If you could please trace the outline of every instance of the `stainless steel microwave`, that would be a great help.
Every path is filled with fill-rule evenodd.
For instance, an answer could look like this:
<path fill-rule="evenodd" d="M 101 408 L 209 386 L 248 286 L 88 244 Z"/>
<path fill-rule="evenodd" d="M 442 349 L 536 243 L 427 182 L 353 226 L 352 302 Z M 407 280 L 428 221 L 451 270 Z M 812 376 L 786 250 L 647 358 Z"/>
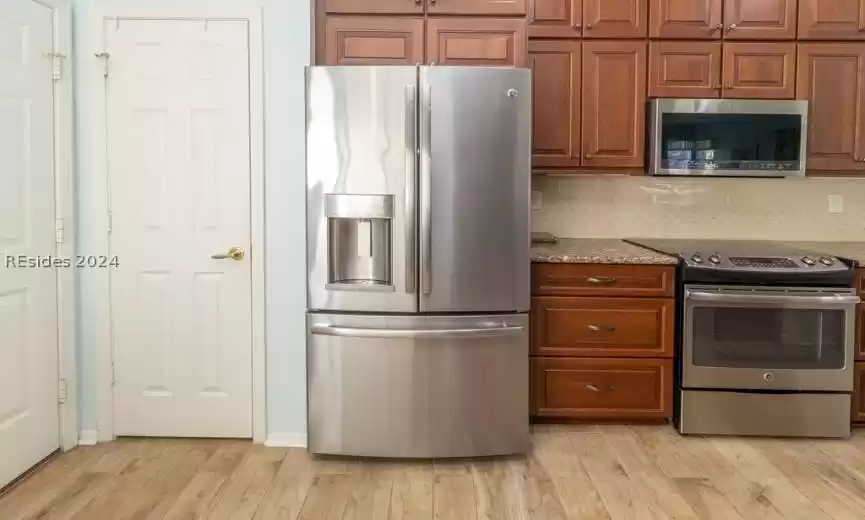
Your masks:
<path fill-rule="evenodd" d="M 774 177 L 802 177 L 806 174 L 808 107 L 808 101 L 780 100 L 676 99 L 653 99 L 650 106 L 648 175 L 687 176 Z"/>

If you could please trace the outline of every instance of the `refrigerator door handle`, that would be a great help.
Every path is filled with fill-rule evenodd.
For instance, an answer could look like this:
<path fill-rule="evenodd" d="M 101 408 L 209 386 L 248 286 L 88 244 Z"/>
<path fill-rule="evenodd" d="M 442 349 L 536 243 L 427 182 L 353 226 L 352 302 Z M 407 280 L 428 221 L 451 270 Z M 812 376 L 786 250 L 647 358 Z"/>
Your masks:
<path fill-rule="evenodd" d="M 403 330 L 370 328 L 341 327 L 328 324 L 313 324 L 311 328 L 312 335 L 322 335 L 363 338 L 400 339 L 435 339 L 477 337 L 495 337 L 519 334 L 523 332 L 524 326 L 508 326 L 489 328 L 443 329 L 415 329 Z"/>
<path fill-rule="evenodd" d="M 432 273 L 431 264 L 432 260 L 431 241 L 431 141 L 432 124 L 431 93 L 431 88 L 429 84 L 423 85 L 422 99 L 421 150 L 421 200 L 422 208 L 421 225 L 422 243 L 421 247 L 422 259 L 421 281 L 423 294 L 430 294 Z"/>
<path fill-rule="evenodd" d="M 406 171 L 405 184 L 405 293 L 412 293 L 416 291 L 417 270 L 416 215 L 416 167 L 418 143 L 417 134 L 417 116 L 416 87 L 408 84 L 405 89 L 405 113 L 406 135 L 405 164 Z"/>

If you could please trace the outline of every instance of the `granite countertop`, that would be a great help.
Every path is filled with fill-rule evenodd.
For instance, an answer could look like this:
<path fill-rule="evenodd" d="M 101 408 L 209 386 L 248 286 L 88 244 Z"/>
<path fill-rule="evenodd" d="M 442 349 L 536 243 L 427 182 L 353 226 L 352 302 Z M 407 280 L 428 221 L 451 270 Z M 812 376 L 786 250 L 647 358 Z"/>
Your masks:
<path fill-rule="evenodd" d="M 633 245 L 618 239 L 561 238 L 554 244 L 533 244 L 531 249 L 533 262 L 558 263 L 613 264 L 670 265 L 678 264 L 676 258 Z"/>
<path fill-rule="evenodd" d="M 857 261 L 861 267 L 865 267 L 865 242 L 834 242 L 811 241 L 807 242 L 792 242 L 796 247 L 818 253 L 828 254 Z"/>

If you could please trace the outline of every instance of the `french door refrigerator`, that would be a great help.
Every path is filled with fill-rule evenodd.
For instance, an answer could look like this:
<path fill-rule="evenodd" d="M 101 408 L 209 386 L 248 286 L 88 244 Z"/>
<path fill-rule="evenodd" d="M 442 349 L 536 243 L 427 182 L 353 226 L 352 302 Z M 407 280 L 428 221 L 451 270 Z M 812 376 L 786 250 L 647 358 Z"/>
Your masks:
<path fill-rule="evenodd" d="M 466 457 L 526 452 L 529 443 L 528 330 L 530 247 L 530 171 L 531 79 L 529 70 L 512 68 L 362 66 L 307 68 L 308 447 L 312 453 L 381 457 Z"/>

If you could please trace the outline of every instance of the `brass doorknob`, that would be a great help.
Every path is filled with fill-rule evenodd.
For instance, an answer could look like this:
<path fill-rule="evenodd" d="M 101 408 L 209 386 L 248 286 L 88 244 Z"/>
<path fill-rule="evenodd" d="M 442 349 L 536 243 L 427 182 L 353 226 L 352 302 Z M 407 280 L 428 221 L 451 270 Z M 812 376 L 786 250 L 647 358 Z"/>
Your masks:
<path fill-rule="evenodd" d="M 211 259 L 231 259 L 237 261 L 243 260 L 245 253 L 243 249 L 235 246 L 230 248 L 227 253 L 219 254 L 215 254 L 211 255 Z"/>

